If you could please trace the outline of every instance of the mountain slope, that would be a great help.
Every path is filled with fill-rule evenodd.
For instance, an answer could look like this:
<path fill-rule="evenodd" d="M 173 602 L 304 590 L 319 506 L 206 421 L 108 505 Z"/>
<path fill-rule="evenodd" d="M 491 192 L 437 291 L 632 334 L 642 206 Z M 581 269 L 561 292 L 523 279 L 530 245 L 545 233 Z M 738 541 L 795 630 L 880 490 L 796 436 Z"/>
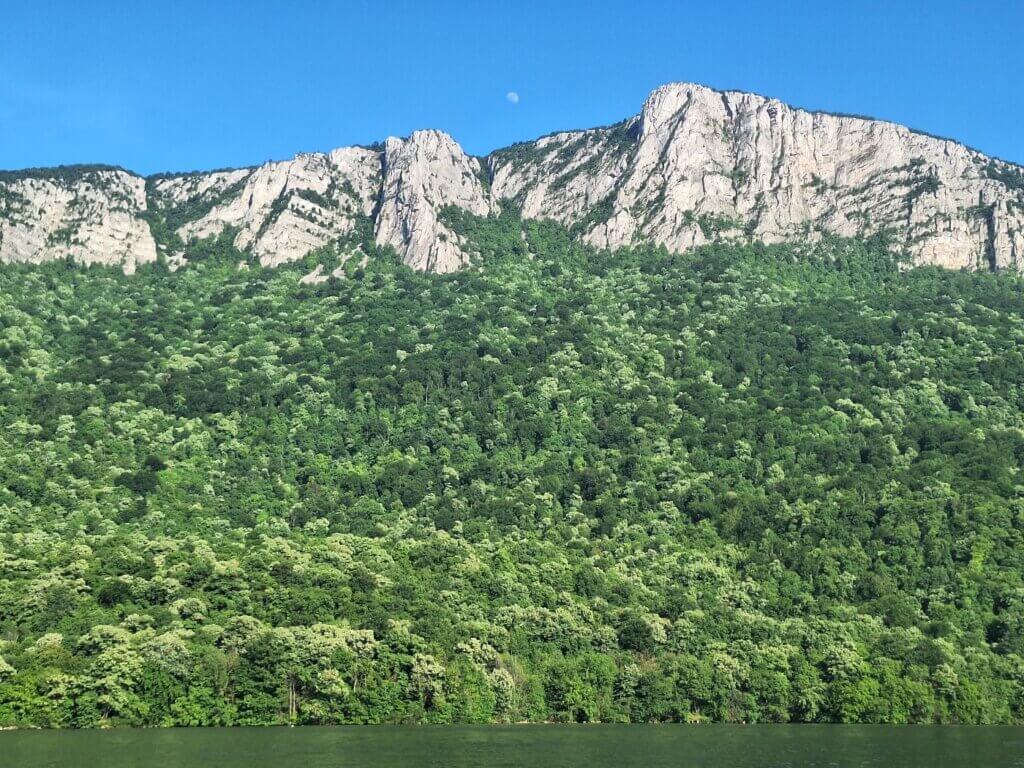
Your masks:
<path fill-rule="evenodd" d="M 886 232 L 914 263 L 973 269 L 1018 269 L 1024 258 L 1024 170 L 950 140 L 932 137 L 889 122 L 801 110 L 761 96 L 682 83 L 663 86 L 651 93 L 640 114 L 611 127 L 559 133 L 497 151 L 484 159 L 469 157 L 448 134 L 426 130 L 370 148 L 351 147 L 238 170 L 152 177 L 148 181 L 118 169 L 0 175 L 0 261 L 42 261 L 69 256 L 79 262 L 121 265 L 127 272 L 162 255 L 173 265 L 181 263 L 190 241 L 232 229 L 234 244 L 265 266 L 295 261 L 323 246 L 339 246 L 348 258 L 360 240 L 393 247 L 407 265 L 431 272 L 451 272 L 469 263 L 468 251 L 441 222 L 440 212 L 451 205 L 478 216 L 496 211 L 503 200 L 514 204 L 525 218 L 551 218 L 565 225 L 581 240 L 603 248 L 648 243 L 680 251 L 717 239 L 814 240 L 825 234 L 862 237 Z"/>
<path fill-rule="evenodd" d="M 488 268 L 430 276 L 378 258 L 352 279 L 303 286 L 298 265 L 238 270 L 232 260 L 200 259 L 177 273 L 68 270 L 59 265 L 0 270 L 0 727 L 563 721 L 1024 722 L 1024 277 L 924 268 L 899 272 L 891 254 L 864 242 L 703 247 L 682 255 L 650 247 L 603 252 L 575 242 L 555 223 L 446 212 L 443 224 L 488 261 Z"/>

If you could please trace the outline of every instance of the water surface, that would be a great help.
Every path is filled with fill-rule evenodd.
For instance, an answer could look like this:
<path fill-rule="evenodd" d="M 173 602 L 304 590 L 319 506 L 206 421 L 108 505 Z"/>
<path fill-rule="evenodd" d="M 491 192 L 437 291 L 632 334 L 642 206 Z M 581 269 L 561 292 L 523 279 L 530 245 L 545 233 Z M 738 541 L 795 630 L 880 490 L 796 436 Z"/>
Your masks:
<path fill-rule="evenodd" d="M 461 768 L 469 766 L 547 768 L 620 768 L 627 766 L 690 768 L 865 768 L 1024 767 L 1024 727 L 871 726 L 646 726 L 642 725 L 540 726 L 354 726 L 311 728 L 268 728 L 78 731 L 29 731 L 0 733 L 0 765 L 4 768 L 268 768 L 342 767 L 379 768 Z"/>

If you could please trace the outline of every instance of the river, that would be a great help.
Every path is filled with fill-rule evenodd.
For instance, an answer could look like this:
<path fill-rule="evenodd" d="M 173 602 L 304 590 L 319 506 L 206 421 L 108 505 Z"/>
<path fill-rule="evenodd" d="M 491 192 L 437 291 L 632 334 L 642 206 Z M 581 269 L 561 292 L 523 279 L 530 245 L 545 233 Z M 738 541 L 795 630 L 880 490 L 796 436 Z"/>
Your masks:
<path fill-rule="evenodd" d="M 541 726 L 351 726 L 339 727 L 66 731 L 21 731 L 0 733 L 0 764 L 5 768 L 249 768 L 349 767 L 372 768 L 460 768 L 469 766 L 547 768 L 622 768 L 626 766 L 689 768 L 861 768 L 1024 767 L 1024 727 L 865 726 L 645 726 L 641 725 Z"/>

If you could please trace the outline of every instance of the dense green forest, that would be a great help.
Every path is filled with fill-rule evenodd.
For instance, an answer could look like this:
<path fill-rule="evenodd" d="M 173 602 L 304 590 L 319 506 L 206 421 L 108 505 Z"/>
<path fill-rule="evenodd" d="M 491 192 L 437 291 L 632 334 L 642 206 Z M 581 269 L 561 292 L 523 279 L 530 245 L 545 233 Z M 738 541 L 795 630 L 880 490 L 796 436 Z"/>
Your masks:
<path fill-rule="evenodd" d="M 240 269 L 228 235 L 194 246 L 190 265 L 172 274 L 155 265 L 133 275 L 61 264 L 0 269 L 0 725 L 53 726 L 489 721 L 760 721 L 1003 722 L 1024 721 L 1024 505 L 1019 471 L 1024 453 L 1024 281 L 1014 276 L 901 268 L 884 244 L 834 240 L 803 246 L 713 245 L 682 256 L 651 247 L 604 253 L 580 246 L 555 224 L 449 214 L 451 225 L 478 250 L 480 266 L 442 277 L 412 272 L 384 251 L 321 286 L 297 281 L 325 251 L 287 269 Z"/>

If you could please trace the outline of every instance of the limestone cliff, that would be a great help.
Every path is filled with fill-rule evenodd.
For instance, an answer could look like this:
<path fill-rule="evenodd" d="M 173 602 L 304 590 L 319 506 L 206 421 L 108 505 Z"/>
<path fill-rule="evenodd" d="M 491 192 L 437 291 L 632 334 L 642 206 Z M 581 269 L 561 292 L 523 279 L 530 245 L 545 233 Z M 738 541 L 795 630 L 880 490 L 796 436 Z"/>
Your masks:
<path fill-rule="evenodd" d="M 422 271 L 449 272 L 470 261 L 456 235 L 445 226 L 441 210 L 451 205 L 484 216 L 508 200 L 526 217 L 558 219 L 580 238 L 602 248 L 649 242 L 680 251 L 719 238 L 758 239 L 769 242 L 819 238 L 825 233 L 859 237 L 885 232 L 918 263 L 970 269 L 1020 269 L 1024 261 L 1024 168 L 989 157 L 956 142 L 923 134 L 890 122 L 801 110 L 761 96 L 682 83 L 663 86 L 651 93 L 639 115 L 609 127 L 559 133 L 497 151 L 483 160 L 466 155 L 450 135 L 424 130 L 370 148 L 351 147 L 238 170 L 159 175 L 146 179 L 115 168 L 79 167 L 0 174 L 0 261 L 40 261 L 69 257 L 82 263 L 120 266 L 129 272 L 163 254 L 173 266 L 182 262 L 181 244 L 232 229 L 235 245 L 267 267 L 297 260 L 320 246 L 369 240 L 392 247 L 407 264 Z M 153 221 L 175 234 L 176 249 L 151 234 Z"/>
<path fill-rule="evenodd" d="M 273 266 L 300 259 L 310 251 L 352 232 L 358 220 L 372 214 L 380 184 L 380 161 L 377 151 L 354 147 L 336 150 L 330 153 L 301 154 L 289 161 L 268 163 L 253 169 L 164 177 L 151 183 L 152 197 L 158 207 L 173 212 L 178 234 L 183 241 L 219 234 L 226 226 L 236 228 L 235 246 L 250 252 L 263 266 Z"/>
<path fill-rule="evenodd" d="M 481 179 L 482 166 L 479 160 L 468 157 L 449 135 L 435 131 L 417 131 L 406 140 L 390 138 L 386 142 L 384 156 L 385 177 L 376 232 L 377 243 L 394 246 L 405 262 L 414 268 L 436 272 L 451 272 L 465 265 L 467 260 L 453 233 L 439 221 L 438 212 L 446 206 L 456 206 L 481 216 L 491 212 L 491 204 Z"/>
<path fill-rule="evenodd" d="M 491 159 L 493 194 L 520 202 L 525 217 L 551 217 L 577 229 L 585 241 L 607 248 L 649 241 L 680 251 L 721 236 L 751 237 L 768 242 L 817 237 L 824 231 L 850 237 L 887 231 L 920 263 L 973 268 L 1019 268 L 1024 255 L 1024 169 L 985 156 L 954 141 L 932 137 L 893 123 L 796 109 L 774 100 L 743 92 L 720 92 L 696 84 L 671 84 L 653 91 L 639 116 L 611 128 L 565 133 L 495 153 Z"/>
<path fill-rule="evenodd" d="M 328 154 L 303 154 L 290 161 L 269 163 L 254 169 L 161 177 L 150 184 L 155 207 L 171 212 L 178 236 L 184 241 L 216 235 L 226 227 L 236 228 L 235 246 L 251 252 L 265 267 L 295 261 L 322 245 L 334 243 L 353 233 L 362 221 L 378 244 L 392 246 L 410 267 L 443 273 L 464 266 L 466 259 L 453 234 L 438 219 L 439 210 L 453 204 L 483 216 L 490 212 L 491 205 L 481 181 L 482 164 L 477 159 L 468 157 L 451 137 L 438 131 L 417 131 L 406 139 L 389 138 L 382 149 L 354 147 L 338 149 Z"/>
<path fill-rule="evenodd" d="M 80 263 L 119 266 L 130 274 L 138 265 L 157 260 L 157 254 L 148 223 L 143 218 L 146 208 L 145 183 L 143 179 L 120 169 L 95 166 L 70 166 L 65 168 L 34 170 L 0 174 L 0 262 L 39 262 L 69 258 Z"/>

